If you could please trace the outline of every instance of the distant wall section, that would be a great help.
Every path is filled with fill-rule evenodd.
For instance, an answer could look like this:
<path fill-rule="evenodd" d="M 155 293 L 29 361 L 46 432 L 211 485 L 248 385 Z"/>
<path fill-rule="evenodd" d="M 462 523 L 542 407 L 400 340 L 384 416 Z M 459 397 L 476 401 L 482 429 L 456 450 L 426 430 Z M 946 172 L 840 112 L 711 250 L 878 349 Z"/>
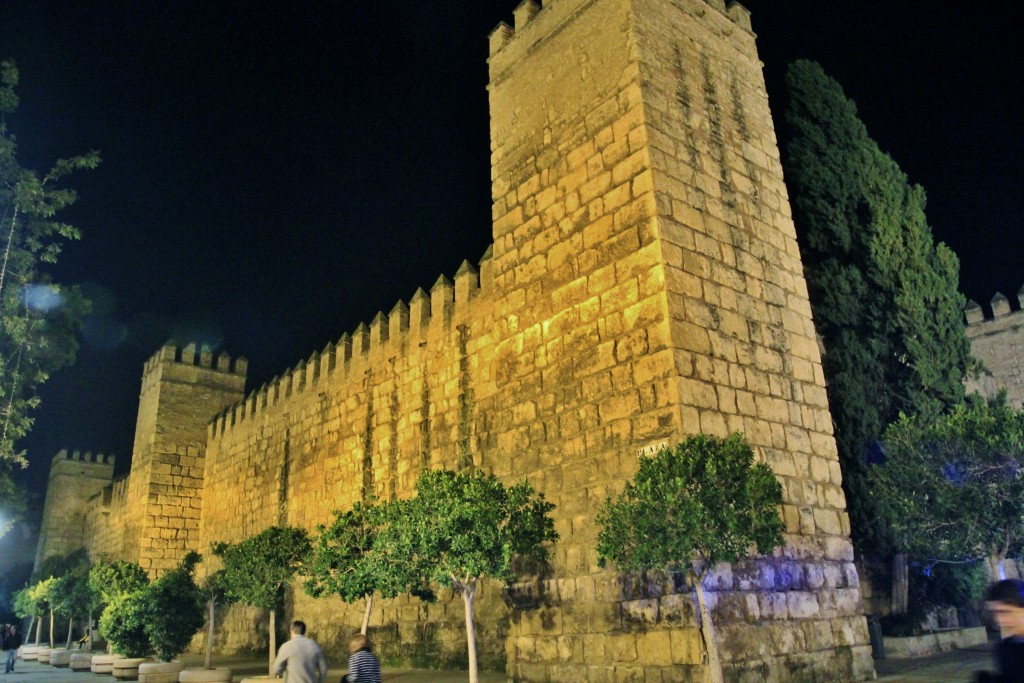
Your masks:
<path fill-rule="evenodd" d="M 90 500 L 111 484 L 115 460 L 114 456 L 63 449 L 52 458 L 49 479 L 35 561 L 36 568 L 42 560 L 55 555 L 64 555 L 87 546 L 87 512 L 90 507 Z"/>
<path fill-rule="evenodd" d="M 967 324 L 967 334 L 971 341 L 971 354 L 985 365 L 986 371 L 978 378 L 968 378 L 966 390 L 978 392 L 987 397 L 993 397 L 1001 390 L 1005 390 L 1009 404 L 1019 409 L 1024 407 L 1024 311 L 1019 310 L 1020 298 L 1024 291 L 1023 286 L 1014 298 L 1018 301 L 1017 311 L 1013 309 L 1010 301 L 1003 293 L 996 294 L 990 302 L 992 317 L 987 317 L 981 306 L 974 302 L 969 302 L 966 312 Z"/>

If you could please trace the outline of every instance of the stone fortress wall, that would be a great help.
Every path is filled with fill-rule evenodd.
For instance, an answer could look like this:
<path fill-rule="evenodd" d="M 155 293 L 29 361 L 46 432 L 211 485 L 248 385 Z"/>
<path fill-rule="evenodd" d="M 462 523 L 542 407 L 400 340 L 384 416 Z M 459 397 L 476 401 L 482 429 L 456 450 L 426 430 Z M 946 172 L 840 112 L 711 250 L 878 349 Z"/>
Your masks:
<path fill-rule="evenodd" d="M 88 527 L 90 520 L 90 506 L 88 501 L 110 484 L 115 463 L 115 456 L 77 451 L 63 449 L 52 458 L 35 563 L 36 567 L 46 557 L 54 555 L 64 555 L 84 547 L 92 535 Z"/>
<path fill-rule="evenodd" d="M 998 292 L 990 302 L 992 316 L 987 318 L 982 307 L 974 301 L 969 302 L 966 311 L 968 336 L 971 341 L 972 354 L 985 365 L 986 372 L 976 379 L 968 379 L 967 391 L 976 391 L 987 397 L 992 397 L 1005 388 L 1008 402 L 1019 409 L 1024 407 L 1024 312 L 1020 311 L 1024 290 L 1023 286 L 1016 294 L 1017 308 L 1012 310 L 1010 299 Z"/>
<path fill-rule="evenodd" d="M 359 499 L 411 496 L 416 476 L 426 468 L 477 466 L 510 482 L 526 478 L 557 505 L 552 576 L 508 590 L 490 584 L 479 601 L 478 624 L 482 662 L 521 681 L 689 680 L 700 673 L 701 642 L 688 592 L 666 579 L 639 580 L 596 568 L 596 510 L 635 472 L 637 453 L 697 433 L 721 435 L 740 430 L 783 483 L 787 546 L 769 558 L 716 569 L 709 584 L 730 680 L 871 680 L 873 668 L 817 344 L 767 97 L 747 11 L 719 0 L 549 0 L 544 7 L 527 0 L 515 9 L 515 27 L 502 24 L 490 36 L 493 244 L 475 269 L 469 264 L 358 328 L 257 390 L 244 395 L 245 361 L 228 362 L 205 349 L 165 347 L 146 365 L 130 476 L 90 500 L 92 525 L 85 543 L 95 555 L 139 560 L 154 575 L 175 564 L 189 548 L 205 553 L 214 541 L 237 541 L 274 523 L 313 527 Z M 418 663 L 457 665 L 464 657 L 462 602 L 445 595 L 435 605 L 404 598 L 375 607 L 372 623 L 384 656 Z M 313 601 L 296 588 L 286 599 L 285 617 L 302 616 L 330 651 L 339 652 L 361 613 L 334 600 Z M 233 608 L 222 623 L 220 646 L 227 651 L 260 647 L 257 611 Z"/>

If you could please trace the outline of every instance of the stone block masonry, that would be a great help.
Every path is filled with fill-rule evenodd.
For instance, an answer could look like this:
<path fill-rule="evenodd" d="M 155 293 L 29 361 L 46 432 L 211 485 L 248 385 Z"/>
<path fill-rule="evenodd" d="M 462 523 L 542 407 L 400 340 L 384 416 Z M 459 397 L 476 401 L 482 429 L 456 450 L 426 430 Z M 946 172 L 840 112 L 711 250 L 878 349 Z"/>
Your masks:
<path fill-rule="evenodd" d="M 770 557 L 714 569 L 707 585 L 720 631 L 728 681 L 869 681 L 873 668 L 817 344 L 763 79 L 748 15 L 742 7 L 711 0 L 550 0 L 544 7 L 526 0 L 515 11 L 515 28 L 502 24 L 489 36 L 493 243 L 477 269 L 469 264 L 358 327 L 266 385 L 242 396 L 243 370 L 180 361 L 166 348 L 147 366 L 132 471 L 120 518 L 135 552 L 154 573 L 215 541 L 237 541 L 274 523 L 314 527 L 360 499 L 410 497 L 418 473 L 435 467 L 480 467 L 510 482 L 527 479 L 557 505 L 552 573 L 514 586 L 488 585 L 477 603 L 481 661 L 519 681 L 691 681 L 703 677 L 701 643 L 688 590 L 675 576 L 624 576 L 595 566 L 596 511 L 636 470 L 637 453 L 696 434 L 742 432 L 783 483 L 787 546 Z M 386 660 L 457 667 L 465 660 L 461 603 L 444 594 L 434 605 L 403 598 L 376 606 L 370 622 Z M 362 611 L 333 600 L 311 601 L 298 587 L 286 597 L 285 617 L 302 616 L 329 650 L 340 654 Z M 233 608 L 218 638 L 223 650 L 259 648 L 258 613 Z"/>
<path fill-rule="evenodd" d="M 34 568 L 38 568 L 41 561 L 52 556 L 64 555 L 83 547 L 86 542 L 90 514 L 88 501 L 111 484 L 115 460 L 113 455 L 95 454 L 91 452 L 69 451 L 63 448 L 52 459 Z"/>
<path fill-rule="evenodd" d="M 1024 407 L 1024 316 L 1019 307 L 1024 287 L 1016 294 L 1018 309 L 1012 309 L 1010 300 L 1003 294 L 996 294 L 990 302 L 992 316 L 987 319 L 981 306 L 972 301 L 968 303 L 966 311 L 968 337 L 970 338 L 972 355 L 984 364 L 985 370 L 979 377 L 967 379 L 967 390 L 978 392 L 987 397 L 995 397 L 1001 390 L 1005 390 L 1008 402 L 1018 409 Z"/>

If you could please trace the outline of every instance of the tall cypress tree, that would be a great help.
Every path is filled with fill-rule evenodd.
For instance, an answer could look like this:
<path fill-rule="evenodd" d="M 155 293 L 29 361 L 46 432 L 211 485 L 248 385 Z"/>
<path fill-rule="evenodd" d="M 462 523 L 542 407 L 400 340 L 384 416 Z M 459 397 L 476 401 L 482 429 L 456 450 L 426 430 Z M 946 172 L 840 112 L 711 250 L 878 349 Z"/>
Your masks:
<path fill-rule="evenodd" d="M 963 380 L 971 359 L 962 317 L 964 298 L 958 291 L 958 259 L 946 245 L 935 243 L 925 217 L 925 194 L 921 186 L 911 185 L 894 160 L 878 148 L 839 84 L 814 62 L 797 61 L 787 71 L 789 102 L 786 117 L 793 131 L 788 147 L 786 170 L 815 323 L 825 349 L 823 363 L 855 543 L 860 550 L 888 554 L 887 534 L 875 517 L 866 486 L 866 470 L 870 453 L 887 425 L 903 413 L 935 417 L 963 400 Z"/>

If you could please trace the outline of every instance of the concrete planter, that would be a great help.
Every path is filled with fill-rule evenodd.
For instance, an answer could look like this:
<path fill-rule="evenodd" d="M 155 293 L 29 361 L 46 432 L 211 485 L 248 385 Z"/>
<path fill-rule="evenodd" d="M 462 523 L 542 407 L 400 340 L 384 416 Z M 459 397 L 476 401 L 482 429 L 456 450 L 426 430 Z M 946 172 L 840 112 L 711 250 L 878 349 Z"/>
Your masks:
<path fill-rule="evenodd" d="M 90 671 L 92 663 L 93 653 L 89 652 L 71 652 L 69 664 L 69 668 L 74 671 Z"/>
<path fill-rule="evenodd" d="M 203 668 L 201 669 L 186 669 L 181 672 L 178 679 L 180 683 L 229 683 L 232 679 L 232 670 L 225 668 L 215 668 L 207 669 Z"/>
<path fill-rule="evenodd" d="M 23 646 L 20 651 L 21 652 L 20 657 L 24 660 L 38 660 L 39 655 L 44 649 L 48 651 L 50 648 L 48 643 L 28 646 Z"/>
<path fill-rule="evenodd" d="M 247 677 L 242 679 L 240 683 L 261 683 L 266 681 L 275 680 L 281 680 L 276 677 L 268 676 L 258 676 L 254 677 Z"/>
<path fill-rule="evenodd" d="M 903 637 L 884 637 L 885 657 L 897 659 L 918 657 L 951 650 L 967 648 L 986 644 L 988 640 L 986 629 L 982 627 L 941 630 L 917 636 Z"/>
<path fill-rule="evenodd" d="M 73 650 L 61 649 L 55 649 L 50 652 L 49 662 L 51 666 L 61 668 L 69 668 L 71 656 L 73 654 Z"/>
<path fill-rule="evenodd" d="M 119 654 L 99 654 L 93 656 L 91 662 L 91 672 L 101 674 L 111 674 L 113 667 L 113 661 L 124 658 L 124 656 Z"/>
<path fill-rule="evenodd" d="M 37 651 L 37 659 L 40 664 L 49 664 L 52 651 L 49 647 L 45 648 L 39 648 Z"/>
<path fill-rule="evenodd" d="M 139 665 L 138 672 L 138 679 L 140 683 L 178 683 L 180 673 L 184 668 L 184 663 L 176 660 L 169 662 L 146 662 Z"/>
<path fill-rule="evenodd" d="M 150 661 L 145 658 L 123 658 L 114 661 L 112 665 L 112 674 L 115 679 L 122 680 L 138 680 L 139 676 L 139 666 Z"/>

